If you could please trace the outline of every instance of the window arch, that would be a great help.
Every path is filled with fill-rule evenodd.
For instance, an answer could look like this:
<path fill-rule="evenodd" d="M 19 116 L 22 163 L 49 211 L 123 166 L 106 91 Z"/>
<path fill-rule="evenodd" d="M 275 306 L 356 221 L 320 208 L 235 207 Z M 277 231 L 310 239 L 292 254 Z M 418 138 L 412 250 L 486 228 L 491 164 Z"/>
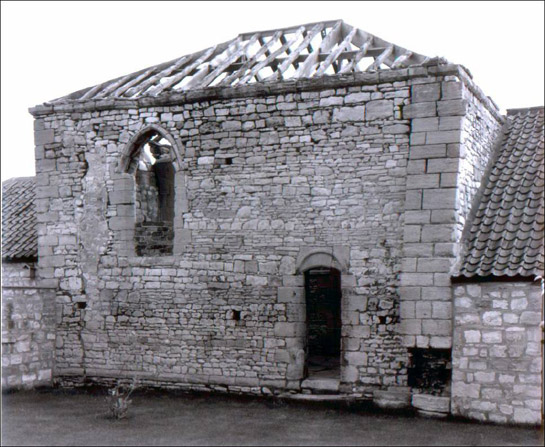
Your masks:
<path fill-rule="evenodd" d="M 137 256 L 154 256 L 169 255 L 173 254 L 174 230 L 175 186 L 175 175 L 177 170 L 178 154 L 176 142 L 168 133 L 158 126 L 147 126 L 131 139 L 120 161 L 120 167 L 122 171 L 130 174 L 134 181 L 134 213 L 135 219 L 134 236 L 135 252 Z"/>

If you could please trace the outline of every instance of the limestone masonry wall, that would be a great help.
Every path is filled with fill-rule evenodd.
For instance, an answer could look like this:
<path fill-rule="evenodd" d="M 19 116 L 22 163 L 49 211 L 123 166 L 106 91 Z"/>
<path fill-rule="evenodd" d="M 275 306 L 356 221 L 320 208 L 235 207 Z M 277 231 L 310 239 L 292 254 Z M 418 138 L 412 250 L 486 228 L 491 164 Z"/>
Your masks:
<path fill-rule="evenodd" d="M 452 413 L 470 418 L 492 422 L 537 424 L 541 422 L 542 397 L 541 380 L 543 359 L 542 354 L 542 330 L 539 326 L 542 316 L 543 299 L 539 283 L 496 283 L 458 284 L 454 289 L 455 322 L 453 360 Z"/>
<path fill-rule="evenodd" d="M 408 347 L 450 349 L 452 342 L 452 308 L 450 273 L 458 251 L 456 211 L 459 199 L 456 190 L 465 145 L 485 163 L 499 120 L 480 94 L 463 96 L 469 82 L 456 67 L 421 67 L 387 74 L 365 74 L 365 83 L 334 86 L 327 80 L 303 91 L 285 85 L 283 93 L 251 92 L 222 99 L 207 99 L 205 95 L 160 106 L 147 105 L 95 108 L 75 105 L 38 115 L 35 122 L 40 280 L 57 287 L 56 378 L 62 382 L 137 376 L 148 384 L 262 393 L 272 388 L 297 390 L 304 375 L 305 319 L 304 270 L 312 265 L 333 266 L 341 271 L 342 303 L 341 391 L 371 397 L 373 390 L 407 386 Z M 147 133 L 159 133 L 172 146 L 172 163 L 176 171 L 173 248 L 142 253 L 173 253 L 161 256 L 136 256 L 135 244 L 144 234 L 137 226 L 135 176 L 126 170 Z M 488 132 L 482 141 L 466 143 L 464 114 L 482 107 Z M 473 195 L 478 182 L 469 186 Z"/>
<path fill-rule="evenodd" d="M 32 277 L 35 263 L 9 263 L 3 262 L 2 267 L 2 390 L 51 385 L 54 363 L 54 344 L 55 338 L 54 305 L 54 294 L 47 290 L 40 289 Z"/>
<path fill-rule="evenodd" d="M 170 380 L 183 384 L 209 384 L 259 392 L 259 386 L 294 387 L 302 377 L 301 353 L 305 343 L 303 276 L 297 268 L 306 255 L 320 250 L 347 267 L 342 275 L 343 358 L 342 379 L 353 393 L 370 387 L 406 385 L 407 354 L 398 336 L 399 304 L 396 289 L 400 268 L 405 180 L 409 140 L 409 123 L 401 114 L 411 95 L 408 81 L 399 82 L 261 97 L 197 102 L 175 106 L 89 112 L 56 113 L 37 120 L 37 168 L 41 274 L 48 280 L 60 279 L 57 300 L 61 315 L 57 329 L 57 369 L 59 377 L 74 375 L 98 378 L 135 373 L 157 383 Z M 134 178 L 118 169 L 130 138 L 150 125 L 160 126 L 174 141 L 176 160 L 175 256 L 137 257 L 134 253 Z M 234 310 L 242 312 L 240 322 L 232 319 Z"/>
<path fill-rule="evenodd" d="M 474 196 L 480 185 L 483 171 L 488 163 L 502 123 L 496 111 L 467 78 L 452 76 L 446 76 L 440 79 L 431 77 L 414 80 L 411 93 L 411 104 L 404 109 L 404 117 L 411 118 L 410 150 L 407 171 L 407 189 L 405 203 L 405 214 L 403 264 L 400 293 L 401 299 L 401 332 L 404 336 L 404 344 L 408 347 L 446 349 L 452 346 L 452 319 L 451 278 L 456 260 L 460 252 L 462 229 Z"/>

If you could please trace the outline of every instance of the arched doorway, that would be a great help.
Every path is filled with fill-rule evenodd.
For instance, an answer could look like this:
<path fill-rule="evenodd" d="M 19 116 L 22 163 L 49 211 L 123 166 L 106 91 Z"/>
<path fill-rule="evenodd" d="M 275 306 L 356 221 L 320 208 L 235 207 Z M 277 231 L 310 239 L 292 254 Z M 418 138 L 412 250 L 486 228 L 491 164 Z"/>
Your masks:
<path fill-rule="evenodd" d="M 305 376 L 313 378 L 334 378 L 338 379 L 340 375 L 341 337 L 342 322 L 341 317 L 341 272 L 335 268 L 327 267 L 314 267 L 305 271 L 306 330 L 306 355 Z"/>

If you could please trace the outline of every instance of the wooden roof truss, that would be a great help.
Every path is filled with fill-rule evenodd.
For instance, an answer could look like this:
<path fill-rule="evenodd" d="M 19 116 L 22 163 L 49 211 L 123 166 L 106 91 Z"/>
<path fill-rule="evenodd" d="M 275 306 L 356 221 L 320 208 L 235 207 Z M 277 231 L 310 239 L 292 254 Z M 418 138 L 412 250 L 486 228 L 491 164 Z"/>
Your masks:
<path fill-rule="evenodd" d="M 304 25 L 283 29 L 241 34 L 232 40 L 196 53 L 119 78 L 73 94 L 55 101 L 113 98 L 124 98 L 155 97 L 162 94 L 198 89 L 215 86 L 235 86 L 261 82 L 268 82 L 358 72 L 370 72 L 378 70 L 401 68 L 426 62 L 428 58 L 385 41 L 339 20 Z"/>

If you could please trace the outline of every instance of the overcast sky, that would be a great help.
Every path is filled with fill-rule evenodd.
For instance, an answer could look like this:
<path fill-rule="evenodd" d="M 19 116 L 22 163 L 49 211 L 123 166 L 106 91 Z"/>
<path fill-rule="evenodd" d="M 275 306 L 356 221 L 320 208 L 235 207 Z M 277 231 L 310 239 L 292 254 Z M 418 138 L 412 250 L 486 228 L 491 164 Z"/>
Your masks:
<path fill-rule="evenodd" d="M 1 128 L 2 181 L 12 177 L 34 175 L 33 120 L 27 108 L 90 86 L 230 40 L 240 33 L 278 28 L 320 21 L 339 19 L 412 51 L 429 56 L 442 56 L 454 63 L 459 63 L 470 69 L 476 83 L 503 109 L 544 105 L 544 2 L 366 2 L 360 1 L 254 2 L 9 2 L 1 2 Z"/>

